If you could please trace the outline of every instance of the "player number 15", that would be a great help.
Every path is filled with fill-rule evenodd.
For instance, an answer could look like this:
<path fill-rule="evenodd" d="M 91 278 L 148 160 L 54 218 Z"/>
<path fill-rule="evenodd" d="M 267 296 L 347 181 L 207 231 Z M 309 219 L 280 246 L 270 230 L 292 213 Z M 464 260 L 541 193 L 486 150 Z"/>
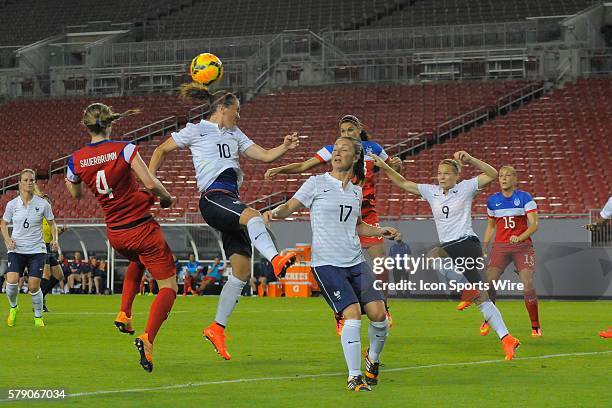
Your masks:
<path fill-rule="evenodd" d="M 515 228 L 515 224 L 514 217 L 512 216 L 510 217 L 503 217 L 505 225 L 504 229 L 513 229 Z"/>

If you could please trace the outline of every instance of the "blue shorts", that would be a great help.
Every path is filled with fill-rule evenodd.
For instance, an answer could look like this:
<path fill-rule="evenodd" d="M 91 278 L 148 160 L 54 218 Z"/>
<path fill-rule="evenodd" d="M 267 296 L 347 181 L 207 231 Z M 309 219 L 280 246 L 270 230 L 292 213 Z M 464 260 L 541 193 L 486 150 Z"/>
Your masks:
<path fill-rule="evenodd" d="M 339 267 L 328 265 L 313 267 L 312 271 L 321 289 L 322 295 L 331 307 L 336 313 L 340 313 L 351 304 L 358 303 L 362 306 L 377 300 L 384 301 L 384 296 L 382 292 L 374 288 L 374 283 L 376 279 L 368 264 L 364 262 L 351 267 Z"/>
<path fill-rule="evenodd" d="M 18 272 L 20 277 L 23 275 L 26 267 L 28 268 L 28 277 L 42 278 L 43 269 L 47 259 L 47 253 L 27 254 L 21 254 L 12 252 L 8 252 L 8 263 L 7 272 Z"/>

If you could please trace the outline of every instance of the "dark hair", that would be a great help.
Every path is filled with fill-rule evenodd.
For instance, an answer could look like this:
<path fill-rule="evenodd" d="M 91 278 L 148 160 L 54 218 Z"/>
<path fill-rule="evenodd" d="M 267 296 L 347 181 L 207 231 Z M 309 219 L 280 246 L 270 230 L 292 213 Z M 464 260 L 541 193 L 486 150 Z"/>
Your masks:
<path fill-rule="evenodd" d="M 356 184 L 361 183 L 365 178 L 365 164 L 364 151 L 361 142 L 349 137 L 341 136 L 336 140 L 346 140 L 351 142 L 353 146 L 355 153 L 359 155 L 359 159 L 355 162 L 352 169 L 354 176 Z"/>
<path fill-rule="evenodd" d="M 365 141 L 369 140 L 368 132 L 364 130 L 364 127 L 362 123 L 359 119 L 359 118 L 354 115 L 345 115 L 339 119 L 339 126 L 340 126 L 344 123 L 350 123 L 357 127 L 361 129 L 360 136 L 360 140 Z"/>
<path fill-rule="evenodd" d="M 188 98 L 201 100 L 208 103 L 209 107 L 208 116 L 214 113 L 222 106 L 229 107 L 233 105 L 238 101 L 238 97 L 233 93 L 224 90 L 220 90 L 213 93 L 209 91 L 208 87 L 198 83 L 193 82 L 181 85 L 180 90 L 180 96 L 183 98 Z"/>

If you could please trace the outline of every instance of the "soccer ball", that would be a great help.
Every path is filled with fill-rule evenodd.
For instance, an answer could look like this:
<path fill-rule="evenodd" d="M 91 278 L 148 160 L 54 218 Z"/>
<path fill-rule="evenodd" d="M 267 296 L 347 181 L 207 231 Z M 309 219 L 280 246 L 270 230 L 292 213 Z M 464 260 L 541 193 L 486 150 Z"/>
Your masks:
<path fill-rule="evenodd" d="M 192 79 L 196 82 L 207 86 L 221 79 L 223 75 L 223 68 L 221 60 L 216 55 L 209 53 L 203 53 L 196 56 L 192 61 L 190 67 L 190 72 Z"/>

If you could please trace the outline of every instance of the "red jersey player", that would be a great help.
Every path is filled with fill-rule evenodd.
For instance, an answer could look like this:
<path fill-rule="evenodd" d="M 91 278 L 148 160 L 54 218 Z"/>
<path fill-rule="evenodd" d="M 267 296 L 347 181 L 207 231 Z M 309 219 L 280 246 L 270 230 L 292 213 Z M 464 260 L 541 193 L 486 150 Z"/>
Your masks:
<path fill-rule="evenodd" d="M 365 154 L 365 179 L 362 184 L 363 200 L 361 211 L 362 220 L 369 225 L 379 226 L 379 218 L 376 210 L 374 166 L 374 161 L 369 154 L 374 154 L 380 157 L 396 171 L 401 171 L 401 159 L 397 157 L 389 157 L 380 144 L 370 140 L 367 132 L 363 129 L 363 125 L 355 115 L 344 115 L 339 122 L 340 135 L 360 140 Z M 327 145 L 322 148 L 311 158 L 303 162 L 290 164 L 280 167 L 268 169 L 264 177 L 269 180 L 278 174 L 292 174 L 304 172 L 318 165 L 331 162 L 333 145 Z M 363 237 L 359 236 L 362 248 L 367 249 L 369 256 L 373 259 L 386 257 L 386 253 L 383 239 L 379 237 Z M 343 326 L 343 320 L 341 314 L 336 314 L 337 332 L 340 336 Z M 385 300 L 385 304 L 390 328 L 392 325 L 392 319 Z M 383 281 L 388 281 L 388 270 L 380 277 Z"/>
<path fill-rule="evenodd" d="M 487 247 L 496 229 L 496 234 L 486 274 L 489 285 L 499 278 L 509 264 L 513 262 L 517 272 L 524 286 L 524 301 L 531 320 L 532 332 L 532 337 L 540 337 L 542 334 L 538 314 L 538 301 L 534 284 L 535 262 L 535 255 L 531 235 L 536 232 L 538 227 L 537 206 L 530 194 L 516 188 L 517 182 L 517 174 L 514 168 L 510 166 L 503 166 L 499 171 L 499 180 L 501 191 L 490 196 L 487 202 L 488 224 L 484 237 L 483 248 Z M 481 327 L 481 335 L 486 335 L 489 331 L 488 325 L 485 321 Z M 494 288 L 490 286 L 489 293 L 491 300 L 495 301 L 496 294 Z"/>
<path fill-rule="evenodd" d="M 137 146 L 131 143 L 109 140 L 113 122 L 135 112 L 130 110 L 122 114 L 114 113 L 110 107 L 100 103 L 93 103 L 85 109 L 82 121 L 91 137 L 91 143 L 73 153 L 68 160 L 66 185 L 74 199 L 82 196 L 82 182 L 89 187 L 102 207 L 107 227 L 107 237 L 112 247 L 130 260 L 123 285 L 121 309 L 115 321 L 117 328 L 124 333 L 134 334 L 131 317 L 132 304 L 138 290 L 145 267 L 158 282 L 159 292 L 151 307 L 145 332 L 136 338 L 135 344 L 140 354 L 140 363 L 146 371 L 151 372 L 153 368 L 152 356 L 153 342 L 160 327 L 171 311 L 177 293 L 176 270 L 172 254 L 159 225 L 153 218 L 149 211 L 154 202 L 154 194 L 160 198 L 160 204 L 164 209 L 172 205 L 172 198 L 156 177 L 151 174 L 139 154 Z M 137 178 L 141 180 L 148 191 L 141 190 Z"/>

